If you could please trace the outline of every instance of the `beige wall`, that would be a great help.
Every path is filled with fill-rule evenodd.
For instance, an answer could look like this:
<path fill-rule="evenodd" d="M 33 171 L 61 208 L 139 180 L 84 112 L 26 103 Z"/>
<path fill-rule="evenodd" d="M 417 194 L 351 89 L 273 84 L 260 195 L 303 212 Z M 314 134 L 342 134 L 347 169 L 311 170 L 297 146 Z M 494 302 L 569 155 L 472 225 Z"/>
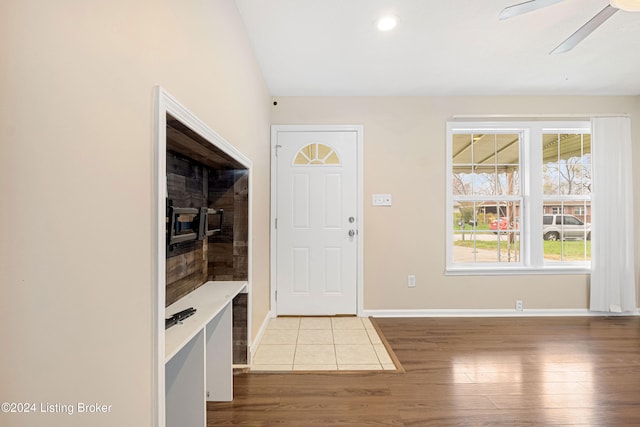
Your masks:
<path fill-rule="evenodd" d="M 150 426 L 152 422 L 152 300 L 153 88 L 157 83 L 252 160 L 254 165 L 253 275 L 254 331 L 268 312 L 268 217 L 261 213 L 269 211 L 269 95 L 248 44 L 235 4 L 230 0 L 55 1 L 18 0 L 2 2 L 0 21 L 0 224 L 0 384 L 0 401 L 59 403 L 96 402 L 113 405 L 109 415 L 30 414 L 24 415 L 0 414 L 1 426 Z"/>
<path fill-rule="evenodd" d="M 365 309 L 477 308 L 511 308 L 516 297 L 524 300 L 527 308 L 585 308 L 588 292 L 585 276 L 494 278 L 444 277 L 444 123 L 451 114 L 629 112 L 636 118 L 640 115 L 640 98 L 278 98 L 279 106 L 269 109 L 270 100 L 232 0 L 55 1 L 17 0 L 3 2 L 0 17 L 0 275 L 0 401 L 51 403 L 99 402 L 113 406 L 110 414 L 69 416 L 62 414 L 0 415 L 2 426 L 62 425 L 67 426 L 149 426 L 152 422 L 152 330 L 151 325 L 153 173 L 153 86 L 159 84 L 254 162 L 253 221 L 253 334 L 268 312 L 269 125 L 271 113 L 275 124 L 312 123 L 365 124 L 365 201 L 374 193 L 393 193 L 394 206 L 388 210 L 365 207 Z M 406 289 L 406 274 L 417 274 L 417 289 Z M 634 127 L 634 139 L 640 142 L 639 127 Z"/>
<path fill-rule="evenodd" d="M 347 98 L 325 97 L 277 97 L 277 106 L 272 107 L 272 124 L 364 124 L 364 306 L 366 310 L 431 309 L 513 309 L 515 300 L 522 299 L 526 309 L 583 309 L 588 307 L 588 278 L 584 275 L 542 276 L 489 276 L 479 277 L 445 276 L 445 177 L 446 121 L 453 115 L 536 114 L 561 114 L 630 113 L 633 121 L 640 117 L 640 97 L 513 97 L 353 97 Z M 393 202 L 392 208 L 372 208 L 370 200 L 373 193 L 392 193 Z M 640 128 L 636 125 L 633 129 L 637 149 L 634 154 L 636 163 L 640 160 Z M 411 290 L 406 286 L 408 274 L 416 274 L 417 287 Z M 640 170 L 635 170 L 636 194 L 640 194 L 639 178 Z"/>

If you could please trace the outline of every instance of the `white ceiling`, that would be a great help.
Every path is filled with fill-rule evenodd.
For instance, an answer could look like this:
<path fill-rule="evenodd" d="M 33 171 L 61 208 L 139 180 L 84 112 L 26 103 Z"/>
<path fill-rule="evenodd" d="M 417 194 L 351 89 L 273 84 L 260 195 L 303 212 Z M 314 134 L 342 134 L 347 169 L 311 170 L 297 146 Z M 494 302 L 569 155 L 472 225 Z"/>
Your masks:
<path fill-rule="evenodd" d="M 640 13 L 619 11 L 573 50 L 560 55 L 548 55 L 550 51 L 608 4 L 608 0 L 570 0 L 504 21 L 497 20 L 502 8 L 524 0 L 235 0 L 270 92 L 274 96 L 508 95 L 640 95 Z M 390 12 L 399 17 L 399 23 L 395 30 L 385 33 L 376 30 L 375 21 L 380 15 Z"/>

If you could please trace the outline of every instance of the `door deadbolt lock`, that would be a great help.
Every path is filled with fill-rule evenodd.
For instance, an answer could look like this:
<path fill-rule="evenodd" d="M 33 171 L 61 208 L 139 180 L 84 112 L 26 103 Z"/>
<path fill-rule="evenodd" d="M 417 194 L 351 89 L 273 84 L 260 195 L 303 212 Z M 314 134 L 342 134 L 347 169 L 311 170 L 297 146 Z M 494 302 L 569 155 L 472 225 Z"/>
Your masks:
<path fill-rule="evenodd" d="M 348 218 L 349 223 L 353 223 L 355 222 L 355 218 L 352 216 Z"/>

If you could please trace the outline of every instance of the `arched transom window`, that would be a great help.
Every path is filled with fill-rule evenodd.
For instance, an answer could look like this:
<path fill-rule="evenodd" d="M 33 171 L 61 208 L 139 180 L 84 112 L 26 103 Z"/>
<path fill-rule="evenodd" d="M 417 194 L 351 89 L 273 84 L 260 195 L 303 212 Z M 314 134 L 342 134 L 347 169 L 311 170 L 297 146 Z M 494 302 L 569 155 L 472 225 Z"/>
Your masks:
<path fill-rule="evenodd" d="M 313 143 L 308 145 L 307 145 L 299 150 L 294 159 L 294 165 L 318 165 L 322 166 L 327 165 L 340 165 L 341 163 L 338 154 L 330 147 L 321 143 Z"/>

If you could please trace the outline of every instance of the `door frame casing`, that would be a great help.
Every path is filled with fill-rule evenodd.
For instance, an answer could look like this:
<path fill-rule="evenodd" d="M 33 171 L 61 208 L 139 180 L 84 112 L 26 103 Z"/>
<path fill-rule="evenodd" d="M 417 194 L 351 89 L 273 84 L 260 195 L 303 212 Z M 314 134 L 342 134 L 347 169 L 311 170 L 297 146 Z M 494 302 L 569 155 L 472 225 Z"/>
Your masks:
<path fill-rule="evenodd" d="M 356 200 L 358 235 L 357 243 L 356 290 L 356 314 L 361 317 L 364 311 L 363 266 L 363 240 L 364 236 L 363 197 L 363 137 L 364 129 L 363 125 L 271 125 L 271 191 L 270 200 L 271 204 L 270 223 L 270 317 L 277 317 L 277 301 L 276 297 L 277 283 L 277 234 L 276 229 L 277 207 L 277 145 L 279 132 L 356 132 L 356 151 L 356 181 L 357 202 Z"/>

